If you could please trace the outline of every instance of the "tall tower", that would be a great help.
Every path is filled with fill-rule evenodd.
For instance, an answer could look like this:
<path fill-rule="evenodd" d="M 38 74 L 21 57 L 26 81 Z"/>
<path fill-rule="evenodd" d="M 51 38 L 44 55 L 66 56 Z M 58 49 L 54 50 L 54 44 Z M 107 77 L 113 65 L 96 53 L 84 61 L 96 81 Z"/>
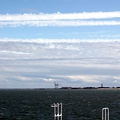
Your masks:
<path fill-rule="evenodd" d="M 101 88 L 103 88 L 103 84 L 101 84 Z"/>
<path fill-rule="evenodd" d="M 58 89 L 59 84 L 55 82 L 54 81 L 55 89 Z"/>

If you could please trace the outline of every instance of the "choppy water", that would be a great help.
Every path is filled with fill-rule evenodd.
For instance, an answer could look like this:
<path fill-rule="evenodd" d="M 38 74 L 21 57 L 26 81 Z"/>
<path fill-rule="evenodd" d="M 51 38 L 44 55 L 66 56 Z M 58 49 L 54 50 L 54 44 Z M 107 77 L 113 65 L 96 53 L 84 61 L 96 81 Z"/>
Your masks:
<path fill-rule="evenodd" d="M 51 104 L 55 103 L 59 102 L 58 103 L 62 102 L 63 104 L 63 120 L 101 120 L 101 111 L 103 107 L 109 107 L 110 111 L 110 120 L 120 120 L 120 90 L 0 90 L 0 120 L 53 120 L 53 108 L 51 108 Z"/>

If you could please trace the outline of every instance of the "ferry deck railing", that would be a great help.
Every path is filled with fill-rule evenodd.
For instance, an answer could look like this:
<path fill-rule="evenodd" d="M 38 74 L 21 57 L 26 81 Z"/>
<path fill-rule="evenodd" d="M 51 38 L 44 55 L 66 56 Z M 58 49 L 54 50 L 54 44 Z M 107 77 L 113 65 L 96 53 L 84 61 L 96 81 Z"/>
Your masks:
<path fill-rule="evenodd" d="M 54 108 L 54 120 L 62 120 L 62 103 L 56 103 L 55 105 L 55 103 L 52 105 L 50 106 Z"/>
<path fill-rule="evenodd" d="M 50 106 L 54 108 L 54 120 L 62 120 L 62 103 L 55 103 Z M 102 111 L 102 120 L 109 120 L 109 108 L 103 108 Z"/>
<path fill-rule="evenodd" d="M 102 120 L 109 120 L 109 108 L 103 108 L 102 111 Z"/>

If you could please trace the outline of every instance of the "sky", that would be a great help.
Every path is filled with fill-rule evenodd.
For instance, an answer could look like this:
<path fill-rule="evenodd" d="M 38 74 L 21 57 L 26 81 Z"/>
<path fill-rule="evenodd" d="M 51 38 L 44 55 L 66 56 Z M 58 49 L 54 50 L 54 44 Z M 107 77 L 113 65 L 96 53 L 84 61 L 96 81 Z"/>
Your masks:
<path fill-rule="evenodd" d="M 111 87 L 120 87 L 120 31 L 119 33 L 120 27 L 120 0 L 0 0 L 0 67 L 0 88 L 54 88 L 54 81 L 60 84 L 60 87 L 100 87 L 102 83 L 104 86 Z"/>

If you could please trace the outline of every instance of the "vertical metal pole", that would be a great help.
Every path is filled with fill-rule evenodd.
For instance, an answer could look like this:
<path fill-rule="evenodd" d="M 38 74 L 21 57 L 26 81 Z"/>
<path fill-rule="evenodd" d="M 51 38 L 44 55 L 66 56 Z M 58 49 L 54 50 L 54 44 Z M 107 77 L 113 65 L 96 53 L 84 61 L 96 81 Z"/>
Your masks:
<path fill-rule="evenodd" d="M 106 120 L 106 108 L 105 110 L 105 120 Z"/>
<path fill-rule="evenodd" d="M 61 120 L 62 120 L 62 102 L 61 104 Z"/>
<path fill-rule="evenodd" d="M 109 108 L 107 108 L 108 120 L 109 120 Z"/>
<path fill-rule="evenodd" d="M 62 120 L 62 103 L 56 103 L 58 104 L 53 103 L 55 104 L 51 105 L 51 107 L 54 107 L 54 120 L 60 120 L 61 119 Z"/>
<path fill-rule="evenodd" d="M 59 103 L 57 103 L 57 114 L 58 120 L 59 120 Z"/>
<path fill-rule="evenodd" d="M 103 108 L 102 110 L 102 120 L 103 120 L 104 116 L 103 115 Z"/>
<path fill-rule="evenodd" d="M 102 111 L 102 120 L 109 120 L 109 108 L 103 108 Z"/>
<path fill-rule="evenodd" d="M 56 104 L 54 102 L 54 119 L 56 120 Z"/>
<path fill-rule="evenodd" d="M 52 105 L 50 106 L 53 107 L 54 107 L 54 120 L 56 120 L 56 107 L 57 107 L 55 103 Z"/>

